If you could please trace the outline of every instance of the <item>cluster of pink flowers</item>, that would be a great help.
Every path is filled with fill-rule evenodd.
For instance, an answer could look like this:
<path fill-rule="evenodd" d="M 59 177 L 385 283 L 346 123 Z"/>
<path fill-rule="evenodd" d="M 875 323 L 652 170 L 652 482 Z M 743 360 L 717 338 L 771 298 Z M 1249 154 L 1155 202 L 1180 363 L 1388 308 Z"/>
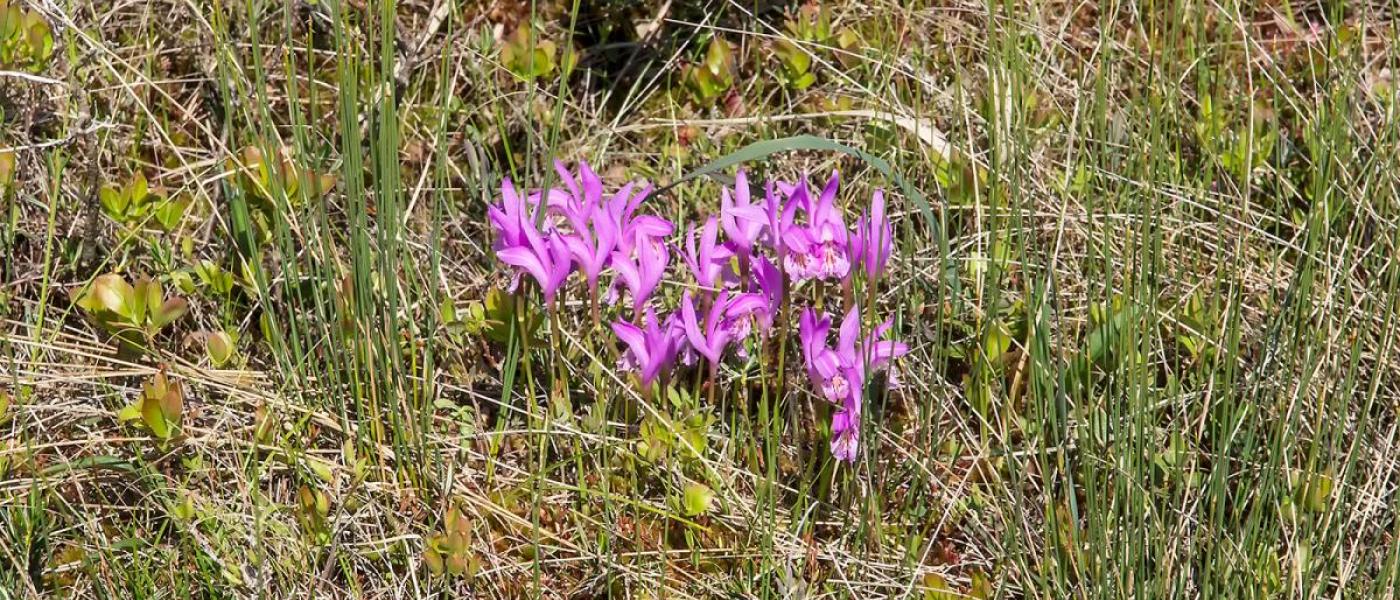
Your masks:
<path fill-rule="evenodd" d="M 637 213 L 652 188 L 629 183 L 608 196 L 598 175 L 583 162 L 575 173 L 556 163 L 562 187 L 521 195 L 509 179 L 502 182 L 501 204 L 487 209 L 496 237 L 494 246 L 498 259 L 516 269 L 511 288 L 517 287 L 521 274 L 528 274 L 538 285 L 552 311 L 557 294 L 575 268 L 584 275 L 591 297 L 616 305 L 630 299 L 631 318 L 618 318 L 610 327 L 625 347 L 618 363 L 637 375 L 644 389 L 665 378 L 678 363 L 689 366 L 705 360 L 714 385 L 721 364 L 730 353 L 745 359 L 754 333 L 766 340 L 781 324 L 787 305 L 804 282 L 831 281 L 850 291 L 854 276 L 863 276 L 873 286 L 884 276 L 892 250 L 891 227 L 886 217 L 883 194 L 877 190 L 870 206 L 849 230 L 835 202 L 840 182 L 835 173 L 814 198 L 805 178 L 795 183 L 771 182 L 764 186 L 764 198 L 755 202 L 744 171 L 738 172 L 734 188 L 722 190 L 720 215 L 686 227 L 683 243 L 670 241 L 677 227 L 662 217 Z M 827 339 L 833 318 L 809 306 L 800 311 L 798 332 L 805 365 L 815 390 L 837 407 L 833 416 L 831 450 L 836 458 L 849 462 L 856 459 L 865 382 L 909 350 L 904 343 L 880 339 L 892 328 L 889 319 L 861 338 L 861 311 L 846 294 L 849 306 L 833 348 Z M 674 254 L 679 254 L 693 284 L 683 289 L 678 308 L 659 318 L 653 305 L 663 302 L 656 293 Z M 600 278 L 610 269 L 614 277 L 606 289 L 600 290 Z M 891 387 L 898 383 L 892 370 L 886 380 Z"/>

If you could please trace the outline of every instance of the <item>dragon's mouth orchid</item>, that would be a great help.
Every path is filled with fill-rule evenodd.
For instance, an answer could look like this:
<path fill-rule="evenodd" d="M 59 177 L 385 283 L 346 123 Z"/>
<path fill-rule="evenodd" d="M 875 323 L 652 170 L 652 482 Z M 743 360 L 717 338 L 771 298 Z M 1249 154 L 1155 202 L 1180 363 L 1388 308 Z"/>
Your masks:
<path fill-rule="evenodd" d="M 721 225 L 730 242 L 734 244 L 741 258 L 746 257 L 752 252 L 753 247 L 763 230 L 767 216 L 763 208 L 751 202 L 751 196 L 746 174 L 741 170 L 737 173 L 734 189 L 732 195 L 729 188 L 724 188 L 721 193 Z"/>
<path fill-rule="evenodd" d="M 893 325 L 890 319 L 877 326 L 866 338 L 860 338 L 860 307 L 853 307 L 846 315 L 839 328 L 837 345 L 834 349 L 828 346 L 826 339 L 831 325 L 830 317 L 808 308 L 799 319 L 799 336 L 809 376 L 827 399 L 840 407 L 833 417 L 833 432 L 832 451 L 838 458 L 848 461 L 853 460 L 858 442 L 858 428 L 861 417 L 865 383 L 868 376 L 886 368 L 891 360 L 908 353 L 908 346 L 900 342 L 880 339 Z"/>
<path fill-rule="evenodd" d="M 832 435 L 830 446 L 832 454 L 837 460 L 849 463 L 854 463 L 857 457 L 860 433 L 860 415 L 858 411 L 851 411 L 843 407 L 833 414 L 832 421 Z"/>
<path fill-rule="evenodd" d="M 535 195 L 528 201 L 522 198 L 507 178 L 502 184 L 502 206 L 488 206 L 488 216 L 498 236 L 494 244 L 498 259 L 531 275 L 539 284 L 547 302 L 552 304 L 554 296 L 566 280 L 572 268 L 572 257 L 567 244 L 546 220 L 543 233 L 536 225 L 540 203 Z M 532 204 L 534 211 L 527 210 Z"/>
<path fill-rule="evenodd" d="M 610 216 L 617 234 L 616 248 L 625 255 L 630 255 L 634 252 L 636 244 L 643 240 L 657 240 L 666 238 L 673 234 L 675 229 L 674 224 L 663 218 L 652 215 L 634 215 L 642 202 L 650 196 L 653 187 L 648 185 L 640 191 L 631 195 L 620 193 L 614 195 L 606 204 L 606 212 Z"/>
<path fill-rule="evenodd" d="M 853 462 L 859 452 L 865 395 L 877 374 L 880 388 L 893 389 L 899 384 L 892 362 L 910 350 L 901 342 L 882 339 L 893 326 L 887 319 L 862 336 L 860 309 L 851 296 L 855 271 L 871 282 L 885 275 L 894 246 L 883 193 L 877 190 L 849 232 L 835 201 L 841 184 L 837 172 L 815 193 L 805 177 L 794 183 L 765 182 L 763 200 L 755 203 L 746 173 L 738 172 L 733 187 L 721 190 L 720 212 L 685 228 L 684 240 L 672 239 L 678 227 L 666 218 L 636 213 L 653 188 L 630 182 L 608 196 L 600 177 L 583 161 L 574 174 L 558 161 L 559 188 L 523 194 L 503 179 L 500 204 L 488 208 L 498 259 L 538 281 L 547 303 L 554 307 L 554 298 L 576 264 L 595 295 L 600 275 L 610 268 L 617 276 L 606 290 L 611 303 L 624 288 L 631 294 L 632 316 L 613 321 L 611 328 L 624 347 L 617 362 L 625 370 L 636 372 L 646 393 L 676 365 L 695 366 L 702 356 L 708 364 L 710 400 L 719 386 L 719 370 L 729 350 L 744 358 L 753 329 L 758 328 L 766 345 L 792 299 L 790 283 L 811 280 L 840 280 L 847 311 L 836 328 L 831 316 L 809 307 L 798 315 L 799 348 L 813 390 L 833 405 L 830 451 L 841 462 Z M 698 285 L 681 293 L 680 306 L 662 320 L 652 311 L 673 252 L 678 252 Z M 596 297 L 592 307 L 597 327 L 599 315 Z M 826 286 L 812 286 L 812 293 L 826 293 Z"/>
<path fill-rule="evenodd" d="M 797 210 L 806 206 L 806 189 L 805 184 L 796 187 L 781 183 L 777 185 L 779 193 L 775 193 L 774 183 L 770 182 L 765 185 L 765 198 L 763 206 L 765 217 L 765 225 L 760 234 L 760 241 L 771 247 L 780 260 L 786 255 L 785 238 L 796 228 L 795 221 Z"/>
<path fill-rule="evenodd" d="M 569 224 L 571 231 L 564 236 L 564 241 L 580 270 L 584 275 L 591 290 L 596 290 L 597 280 L 609 263 L 620 234 L 620 226 L 610 207 L 620 202 L 625 204 L 631 197 L 632 184 L 625 185 L 605 204 L 602 180 L 585 161 L 580 161 L 577 176 L 569 172 L 562 161 L 555 161 L 555 168 L 567 193 L 552 189 L 547 203 L 552 211 L 561 214 Z"/>
<path fill-rule="evenodd" d="M 573 233 L 564 238 L 571 253 L 583 273 L 591 289 L 596 289 L 597 280 L 610 261 L 616 244 L 618 232 L 614 222 L 600 206 L 587 207 L 576 217 L 572 219 Z M 618 193 L 630 193 L 630 185 Z"/>
<path fill-rule="evenodd" d="M 699 354 L 690 343 L 683 315 L 684 310 L 679 310 L 670 314 L 664 324 L 676 344 L 676 354 L 678 362 L 686 367 L 692 367 L 699 361 Z"/>
<path fill-rule="evenodd" d="M 602 204 L 603 188 L 601 178 L 594 172 L 586 161 L 579 161 L 577 176 L 569 171 L 564 162 L 555 160 L 554 167 L 568 193 L 551 193 L 548 203 L 551 209 L 557 211 L 577 226 L 579 222 L 584 220 L 592 210 Z"/>
<path fill-rule="evenodd" d="M 696 245 L 695 230 L 693 225 L 688 232 L 683 257 L 695 278 L 698 285 L 704 288 L 713 289 L 720 287 L 730 266 L 729 259 L 734 255 L 731 249 L 717 243 L 718 224 L 712 215 L 701 228 L 699 246 Z"/>
<path fill-rule="evenodd" d="M 729 343 L 741 339 L 748 334 L 748 326 L 743 323 L 761 310 L 765 303 L 761 297 L 755 294 L 731 294 L 726 290 L 722 290 L 710 305 L 708 313 L 703 323 L 699 319 L 695 298 L 688 291 L 684 293 L 681 304 L 682 321 L 691 347 L 710 362 L 712 370 L 716 370 Z"/>
<path fill-rule="evenodd" d="M 622 362 L 625 369 L 637 371 L 643 387 L 649 387 L 656 378 L 670 368 L 676 357 L 678 347 L 675 329 L 668 323 L 659 322 L 653 311 L 648 308 L 645 314 L 646 318 L 643 328 L 624 321 L 619 321 L 612 324 L 613 331 L 628 349 L 623 355 Z"/>
<path fill-rule="evenodd" d="M 761 329 L 765 334 L 772 329 L 778 312 L 781 308 L 784 297 L 783 275 L 777 267 L 765 257 L 759 255 L 754 262 L 753 271 L 753 278 L 760 295 L 764 300 L 764 305 L 757 315 Z"/>
<path fill-rule="evenodd" d="M 909 349 L 907 345 L 899 341 L 879 339 L 892 327 L 893 319 L 888 319 L 876 326 L 872 332 L 863 339 L 859 337 L 860 327 L 860 306 L 853 306 L 845 316 L 839 330 L 836 354 L 844 370 L 848 372 L 850 380 L 863 382 L 868 375 L 883 371 L 892 360 L 908 353 Z"/>
<path fill-rule="evenodd" d="M 699 321 L 695 298 L 687 290 L 683 295 L 681 303 L 682 319 L 690 346 L 714 366 L 719 364 L 723 351 L 729 340 L 730 331 L 723 326 L 723 317 L 728 298 L 728 291 L 721 291 L 711 306 L 710 310 L 703 323 Z"/>
<path fill-rule="evenodd" d="M 670 254 L 665 243 L 657 238 L 642 237 L 635 247 L 635 258 L 620 250 L 612 252 L 611 263 L 617 274 L 617 280 L 630 291 L 634 313 L 640 311 L 660 283 L 670 260 Z"/>
<path fill-rule="evenodd" d="M 818 279 L 840 279 L 846 277 L 850 267 L 847 251 L 849 236 L 839 211 L 835 209 L 834 202 L 840 186 L 839 173 L 833 173 L 815 203 L 811 202 L 810 196 L 806 191 L 805 179 L 793 191 L 793 199 L 801 199 L 806 206 L 808 223 L 805 227 L 791 227 L 784 233 L 783 242 L 786 248 L 785 265 L 790 275 L 799 280 Z"/>
<path fill-rule="evenodd" d="M 891 226 L 885 214 L 885 202 L 883 190 L 875 190 L 869 215 L 862 213 L 850 235 L 848 247 L 848 253 L 858 267 L 864 271 L 869 281 L 875 281 L 883 275 L 892 252 L 892 239 Z"/>
<path fill-rule="evenodd" d="M 722 326 L 727 329 L 729 340 L 736 342 L 741 342 L 749 336 L 756 320 L 762 329 L 765 315 L 770 313 L 772 309 L 764 296 L 752 293 L 741 293 L 730 296 L 724 310 Z M 747 352 L 745 346 L 741 343 L 737 347 L 736 353 L 742 358 L 747 358 Z"/>
<path fill-rule="evenodd" d="M 572 269 L 572 256 L 564 240 L 557 234 L 551 233 L 547 239 L 541 239 L 530 230 L 526 230 L 530 241 L 524 245 L 505 248 L 497 251 L 498 258 L 503 262 L 521 269 L 530 274 L 540 286 L 545 298 L 546 304 L 552 305 L 555 296 L 566 280 Z"/>
<path fill-rule="evenodd" d="M 519 193 L 509 178 L 503 178 L 501 186 L 501 206 L 491 205 L 487 207 L 488 218 L 496 235 L 492 248 L 497 250 L 526 244 L 525 230 L 530 229 L 538 231 L 535 226 L 535 214 L 538 210 L 538 203 L 534 203 L 534 211 L 527 210 L 529 206 Z"/>

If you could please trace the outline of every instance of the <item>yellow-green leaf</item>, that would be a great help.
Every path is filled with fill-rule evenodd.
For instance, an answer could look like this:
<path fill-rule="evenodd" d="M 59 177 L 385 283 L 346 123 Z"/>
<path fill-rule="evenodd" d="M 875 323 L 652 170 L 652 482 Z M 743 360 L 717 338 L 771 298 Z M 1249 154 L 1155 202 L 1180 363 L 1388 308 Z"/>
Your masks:
<path fill-rule="evenodd" d="M 5 151 L 0 153 L 0 189 L 7 188 L 14 181 L 16 166 L 16 160 L 14 151 Z"/>
<path fill-rule="evenodd" d="M 129 198 L 124 194 L 112 186 L 108 185 L 102 187 L 99 191 L 99 201 L 105 212 L 112 218 L 118 220 L 124 220 Z"/>
<path fill-rule="evenodd" d="M 137 402 L 125 406 L 117 412 L 117 417 L 119 422 L 124 424 L 140 420 L 142 419 L 142 402 Z"/>
<path fill-rule="evenodd" d="M 41 18 L 37 17 L 37 13 L 29 13 L 35 15 L 34 21 L 28 28 L 28 42 L 31 60 L 37 63 L 42 63 L 48 60 L 53 53 L 54 43 L 50 26 Z"/>
<path fill-rule="evenodd" d="M 312 457 L 306 457 L 305 464 L 309 470 L 313 472 L 320 479 L 328 483 L 333 483 L 335 479 L 331 465 L 325 461 Z"/>
<path fill-rule="evenodd" d="M 425 546 L 423 559 L 430 572 L 435 575 L 442 575 L 445 571 L 444 557 L 438 551 L 433 548 L 432 539 Z"/>
<path fill-rule="evenodd" d="M 91 296 L 92 300 L 85 308 L 92 310 L 104 310 L 131 319 L 135 301 L 135 290 L 118 274 L 106 274 L 95 279 L 91 289 Z"/>
<path fill-rule="evenodd" d="M 163 414 L 160 401 L 151 395 L 143 395 L 140 405 L 141 417 L 142 421 L 154 436 L 163 440 L 170 437 L 172 433 L 170 425 Z"/>
<path fill-rule="evenodd" d="M 151 318 L 152 326 L 157 329 L 162 328 L 185 314 L 188 308 L 187 302 L 182 298 L 177 297 L 166 301 L 153 311 Z"/>
<path fill-rule="evenodd" d="M 168 424 L 178 426 L 182 420 L 184 399 L 183 398 L 183 389 L 180 381 L 170 381 L 165 392 L 159 399 L 161 411 Z"/>
<path fill-rule="evenodd" d="M 144 201 L 148 194 L 148 183 L 143 173 L 137 172 L 134 176 L 132 181 L 128 190 L 128 194 L 132 203 L 139 204 Z"/>
<path fill-rule="evenodd" d="M 18 5 L 12 5 L 6 6 L 0 3 L 0 40 L 6 40 L 14 36 L 19 31 L 22 24 L 22 14 Z"/>
<path fill-rule="evenodd" d="M 190 203 L 189 199 L 180 199 L 165 201 L 156 211 L 154 215 L 161 228 L 167 231 L 175 229 L 183 218 L 186 210 Z"/>
<path fill-rule="evenodd" d="M 143 276 L 135 284 L 130 316 L 135 324 L 139 324 L 145 321 L 146 315 L 160 304 L 162 293 L 158 283 Z"/>
<path fill-rule="evenodd" d="M 210 333 L 206 338 L 206 353 L 214 366 L 221 367 L 230 361 L 234 354 L 235 346 L 232 337 L 227 333 L 223 331 Z"/>
<path fill-rule="evenodd" d="M 682 508 L 685 516 L 696 516 L 708 512 L 710 508 L 715 495 L 713 491 L 706 485 L 696 482 L 692 482 L 685 485 Z"/>

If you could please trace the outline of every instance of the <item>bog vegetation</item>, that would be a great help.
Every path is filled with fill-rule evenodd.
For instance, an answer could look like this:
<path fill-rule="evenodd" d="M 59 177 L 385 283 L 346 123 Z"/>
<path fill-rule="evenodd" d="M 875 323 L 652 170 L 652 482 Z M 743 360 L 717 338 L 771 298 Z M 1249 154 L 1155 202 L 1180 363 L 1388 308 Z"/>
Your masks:
<path fill-rule="evenodd" d="M 0 597 L 677 598 L 1390 598 L 1400 581 L 1396 518 L 1400 205 L 1397 201 L 1396 8 L 1385 2 L 1156 0 L 1131 2 L 304 0 L 94 2 L 0 0 Z"/>

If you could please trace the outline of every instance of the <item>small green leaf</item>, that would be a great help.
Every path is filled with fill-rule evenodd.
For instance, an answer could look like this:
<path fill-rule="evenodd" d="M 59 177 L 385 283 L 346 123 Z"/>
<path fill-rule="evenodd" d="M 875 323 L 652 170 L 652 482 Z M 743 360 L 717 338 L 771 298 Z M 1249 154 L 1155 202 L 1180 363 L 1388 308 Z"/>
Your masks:
<path fill-rule="evenodd" d="M 436 537 L 429 539 L 427 544 L 425 544 L 423 559 L 425 564 L 430 572 L 435 575 L 442 575 L 445 571 L 445 563 L 443 555 L 434 548 Z"/>
<path fill-rule="evenodd" d="M 439 304 L 439 321 L 449 324 L 458 321 L 455 304 L 451 298 L 446 298 Z"/>
<path fill-rule="evenodd" d="M 217 294 L 226 295 L 231 292 L 233 285 L 233 275 L 225 271 L 218 265 L 212 261 L 204 260 L 197 264 L 194 269 L 194 273 L 200 280 L 204 284 Z"/>
<path fill-rule="evenodd" d="M 709 511 L 715 495 L 713 491 L 706 485 L 696 482 L 686 483 L 684 490 L 683 503 L 682 509 L 685 515 L 691 517 L 700 515 Z"/>
<path fill-rule="evenodd" d="M 134 176 L 132 181 L 128 189 L 128 195 L 131 203 L 139 205 L 145 201 L 149 193 L 148 183 L 143 173 L 137 172 Z"/>
<path fill-rule="evenodd" d="M 1012 340 L 1010 333 L 1002 323 L 994 322 L 987 329 L 983 337 L 982 350 L 987 361 L 994 363 L 1011 348 Z"/>
<path fill-rule="evenodd" d="M 176 297 L 166 301 L 153 311 L 151 317 L 151 325 L 157 331 L 185 314 L 188 309 L 187 301 L 181 298 Z"/>
<path fill-rule="evenodd" d="M 179 381 L 171 381 L 165 387 L 165 392 L 159 398 L 159 404 L 161 412 L 167 423 L 173 426 L 177 426 L 182 422 L 183 408 L 183 388 Z M 163 373 L 158 376 L 163 377 Z"/>
<path fill-rule="evenodd" d="M 206 353 L 214 366 L 221 367 L 229 362 L 233 357 L 235 350 L 234 340 L 227 332 L 221 331 L 209 333 L 206 339 Z"/>
<path fill-rule="evenodd" d="M 924 589 L 924 600 L 954 600 L 962 596 L 954 591 L 948 582 L 942 575 L 935 573 L 928 573 L 923 577 Z"/>
<path fill-rule="evenodd" d="M 11 5 L 6 1 L 0 1 L 0 41 L 7 40 L 16 34 L 21 26 L 21 19 L 22 15 L 18 5 Z"/>
<path fill-rule="evenodd" d="M 162 440 L 169 439 L 172 434 L 172 430 L 163 413 L 159 399 L 148 394 L 142 397 L 140 404 L 141 420 L 155 437 Z"/>
<path fill-rule="evenodd" d="M 49 25 L 35 13 L 29 13 L 35 16 L 34 22 L 28 27 L 28 42 L 31 61 L 38 63 L 45 63 L 53 53 L 54 43 L 52 32 Z"/>
<path fill-rule="evenodd" d="M 0 152 L 0 190 L 7 188 L 12 184 L 15 178 L 16 164 L 15 152 L 11 151 Z M 3 111 L 0 111 L 0 124 L 3 124 Z"/>
<path fill-rule="evenodd" d="M 139 324 L 145 321 L 147 314 L 161 303 L 161 292 L 159 284 L 143 276 L 135 284 L 130 316 L 133 324 Z"/>
<path fill-rule="evenodd" d="M 135 290 L 120 275 L 114 274 L 101 275 L 94 280 L 89 295 L 89 301 L 83 306 L 92 311 L 106 311 L 131 320 L 136 303 Z"/>
<path fill-rule="evenodd" d="M 194 293 L 197 289 L 193 278 L 188 271 L 175 271 L 170 273 L 170 279 L 181 292 L 188 294 Z"/>
<path fill-rule="evenodd" d="M 188 522 L 193 520 L 195 516 L 195 508 L 192 494 L 187 491 L 182 490 L 179 494 L 181 500 L 173 506 L 171 510 L 172 515 L 177 519 L 181 521 Z"/>
<path fill-rule="evenodd" d="M 124 222 L 126 219 L 126 211 L 129 201 L 129 197 L 125 194 L 111 186 L 103 186 L 99 191 L 99 200 L 102 207 L 107 215 L 115 220 Z"/>
<path fill-rule="evenodd" d="M 156 220 L 163 230 L 170 231 L 175 229 L 183 218 L 186 210 L 190 203 L 189 199 L 182 199 L 178 200 L 169 200 L 160 205 L 154 214 Z"/>
<path fill-rule="evenodd" d="M 125 424 L 143 419 L 142 418 L 142 402 L 137 402 L 125 406 L 117 412 L 117 416 L 119 423 Z"/>
<path fill-rule="evenodd" d="M 336 480 L 330 463 L 317 458 L 308 456 L 304 462 L 306 467 L 319 478 L 328 483 L 332 483 Z"/>
<path fill-rule="evenodd" d="M 522 24 L 502 48 L 500 56 L 502 64 L 514 74 L 523 79 L 530 80 L 552 73 L 556 69 L 555 58 L 558 49 L 553 42 L 532 36 L 532 27 L 528 24 Z"/>

